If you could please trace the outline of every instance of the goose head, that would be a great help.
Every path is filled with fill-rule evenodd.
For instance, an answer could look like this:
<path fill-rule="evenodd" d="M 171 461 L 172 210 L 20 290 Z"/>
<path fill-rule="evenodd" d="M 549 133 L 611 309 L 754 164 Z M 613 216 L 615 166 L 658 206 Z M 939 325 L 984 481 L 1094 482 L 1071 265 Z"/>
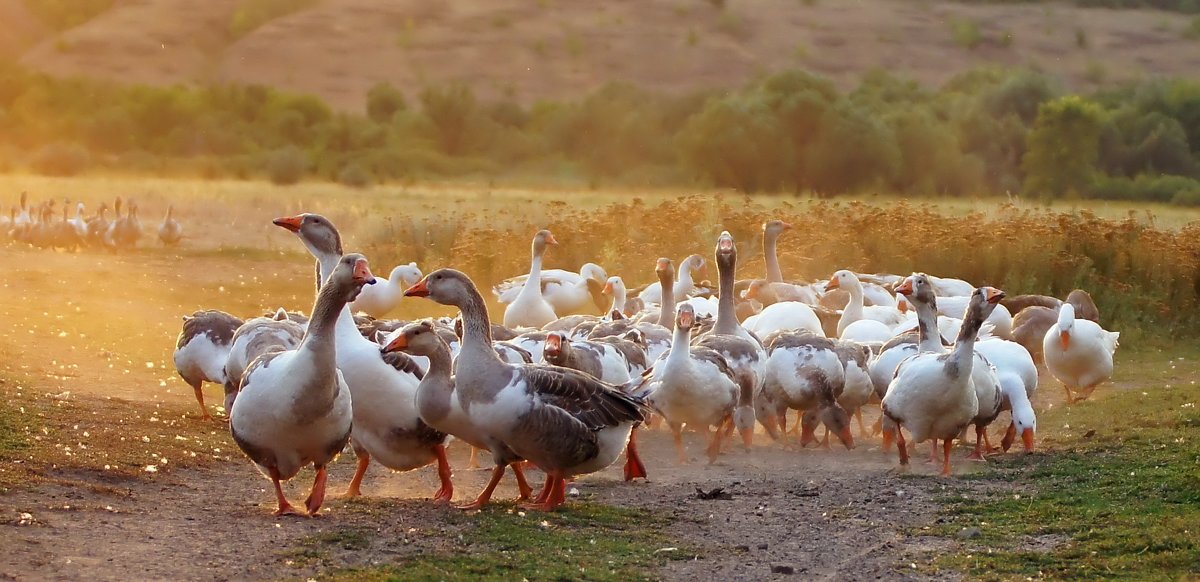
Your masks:
<path fill-rule="evenodd" d="M 1036 429 L 1036 417 L 1031 406 L 1023 406 L 1012 409 L 1012 422 L 1001 441 L 1002 450 L 1006 452 L 1010 449 L 1018 434 L 1021 438 L 1024 450 L 1027 454 L 1033 452 L 1034 448 Z"/>
<path fill-rule="evenodd" d="M 326 286 L 331 286 L 339 295 L 339 299 L 343 300 L 348 303 L 357 298 L 364 285 L 374 284 L 376 281 L 369 268 L 369 263 L 362 254 L 352 253 L 341 257 L 326 283 Z"/>
<path fill-rule="evenodd" d="M 677 307 L 676 314 L 676 328 L 688 331 L 691 329 L 696 322 L 694 308 L 691 304 L 683 303 Z"/>
<path fill-rule="evenodd" d="M 805 411 L 801 418 L 801 431 L 800 444 L 802 448 L 816 441 L 815 430 L 818 425 L 824 424 L 829 431 L 835 435 L 847 450 L 851 450 L 856 446 L 850 428 L 851 424 L 849 414 L 833 399 L 824 399 L 817 409 Z"/>
<path fill-rule="evenodd" d="M 785 222 L 781 220 L 772 220 L 762 224 L 762 229 L 765 237 L 772 239 L 776 238 L 793 227 L 790 223 Z"/>
<path fill-rule="evenodd" d="M 762 292 L 764 285 L 766 285 L 767 281 L 759 279 L 754 279 L 742 294 L 742 299 L 749 300 L 758 298 Z"/>
<path fill-rule="evenodd" d="M 1070 303 L 1065 302 L 1059 307 L 1058 322 L 1058 326 L 1060 337 L 1061 346 L 1064 352 L 1069 348 L 1075 321 L 1075 307 Z"/>
<path fill-rule="evenodd" d="M 551 231 L 543 229 L 537 232 L 533 238 L 532 247 L 533 254 L 536 256 L 541 256 L 545 251 L 547 245 L 557 245 L 558 243 Z"/>
<path fill-rule="evenodd" d="M 976 289 L 972 294 L 964 317 L 962 329 L 966 329 L 973 326 L 977 330 L 1005 296 L 1004 292 L 998 289 L 984 286 Z"/>
<path fill-rule="evenodd" d="M 325 217 L 318 214 L 305 213 L 294 216 L 278 218 L 273 220 L 273 224 L 296 234 L 310 252 L 318 259 L 328 259 L 341 256 L 343 251 L 340 235 L 335 226 Z"/>
<path fill-rule="evenodd" d="M 404 292 L 404 296 L 417 297 L 426 297 L 440 304 L 461 307 L 469 300 L 474 290 L 474 284 L 466 274 L 453 269 L 444 268 L 433 271 Z"/>
<path fill-rule="evenodd" d="M 826 286 L 826 291 L 843 288 L 849 291 L 857 290 L 861 293 L 862 288 L 861 283 L 856 275 L 852 272 L 848 270 L 839 270 L 833 274 Z"/>
<path fill-rule="evenodd" d="M 390 283 L 398 286 L 405 287 L 410 286 L 420 280 L 423 274 L 415 262 L 410 262 L 409 264 L 396 266 L 391 272 L 388 279 Z"/>
<path fill-rule="evenodd" d="M 27 210 L 27 191 L 22 191 L 20 195 L 20 209 L 23 211 Z"/>
<path fill-rule="evenodd" d="M 727 231 L 723 231 L 718 238 L 715 253 L 716 260 L 719 266 L 728 268 L 734 266 L 736 261 L 737 255 L 736 247 L 732 235 Z"/>
<path fill-rule="evenodd" d="M 583 278 L 593 280 L 603 284 L 608 278 L 606 271 L 600 266 L 594 263 L 589 262 L 581 266 L 580 274 Z"/>
<path fill-rule="evenodd" d="M 624 290 L 624 283 L 620 276 L 614 276 L 608 278 L 602 290 L 602 294 L 607 295 L 612 295 L 619 290 Z"/>
<path fill-rule="evenodd" d="M 685 269 L 695 277 L 702 277 L 707 275 L 707 263 L 704 257 L 698 254 L 693 254 L 686 258 L 684 262 L 681 266 L 681 272 Z"/>
<path fill-rule="evenodd" d="M 656 274 L 661 282 L 673 277 L 673 266 L 672 262 L 669 258 L 661 257 L 657 260 L 655 270 Z M 665 286 L 668 283 L 664 283 Z"/>
<path fill-rule="evenodd" d="M 905 306 L 901 310 L 906 311 L 909 305 L 927 305 L 936 310 L 936 294 L 931 282 L 925 273 L 914 273 L 906 278 L 895 288 L 895 292 L 903 298 L 903 303 L 898 303 Z"/>
<path fill-rule="evenodd" d="M 438 334 L 431 320 L 420 320 L 406 325 L 390 335 L 381 351 L 387 353 L 402 351 L 411 355 L 428 356 L 435 354 L 440 350 L 450 350 Z"/>
<path fill-rule="evenodd" d="M 547 337 L 543 348 L 544 352 L 544 358 L 552 364 L 557 364 L 563 360 L 570 349 L 570 341 L 562 332 L 551 332 Z"/>

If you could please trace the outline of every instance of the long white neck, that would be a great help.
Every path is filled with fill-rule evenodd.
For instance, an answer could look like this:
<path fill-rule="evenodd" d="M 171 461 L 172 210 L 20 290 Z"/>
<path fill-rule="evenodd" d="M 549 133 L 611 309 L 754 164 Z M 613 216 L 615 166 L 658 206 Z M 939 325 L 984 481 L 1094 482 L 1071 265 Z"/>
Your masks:
<path fill-rule="evenodd" d="M 959 334 L 954 347 L 949 356 L 945 361 L 944 368 L 950 376 L 959 377 L 970 377 L 974 358 L 974 346 L 984 319 L 969 309 L 967 315 L 960 328 Z"/>
<path fill-rule="evenodd" d="M 766 267 L 767 282 L 783 282 L 783 279 L 777 256 L 777 241 L 778 235 L 771 235 L 764 231 L 764 251 Z"/>
<path fill-rule="evenodd" d="M 850 283 L 844 286 L 851 296 L 839 320 L 838 331 L 840 335 L 848 325 L 863 318 L 864 308 L 864 303 L 861 285 L 857 280 L 851 279 Z"/>
<path fill-rule="evenodd" d="M 540 282 L 542 266 L 542 258 L 541 253 L 535 251 L 532 255 L 531 266 L 530 272 L 525 284 L 521 291 L 520 295 L 530 295 L 535 294 L 540 295 L 541 291 L 541 286 Z"/>
<path fill-rule="evenodd" d="M 685 260 L 678 270 L 676 281 L 672 289 L 669 290 L 664 288 L 663 292 L 666 293 L 669 291 L 674 293 L 674 288 L 681 289 L 684 295 L 694 287 L 691 265 L 691 260 Z M 666 300 L 664 296 L 664 305 Z"/>
<path fill-rule="evenodd" d="M 617 311 L 623 314 L 625 310 L 627 295 L 624 284 L 620 282 L 615 282 L 612 286 L 613 299 L 612 306 L 609 312 Z"/>
<path fill-rule="evenodd" d="M 919 339 L 918 350 L 924 352 L 944 352 L 945 348 L 942 343 L 939 328 L 937 322 L 936 306 L 922 301 L 910 301 L 917 314 Z"/>
<path fill-rule="evenodd" d="M 361 335 L 356 326 L 348 304 L 344 304 L 339 312 L 335 328 L 335 335 L 339 344 L 345 347 L 365 345 L 364 343 L 372 343 Z M 321 253 L 316 255 L 319 265 L 319 284 L 324 285 L 342 257 L 337 255 Z"/>
<path fill-rule="evenodd" d="M 673 366 L 683 364 L 690 360 L 690 344 L 689 340 L 690 332 L 690 328 L 683 328 L 676 325 L 673 334 L 673 339 L 667 361 L 668 366 Z"/>

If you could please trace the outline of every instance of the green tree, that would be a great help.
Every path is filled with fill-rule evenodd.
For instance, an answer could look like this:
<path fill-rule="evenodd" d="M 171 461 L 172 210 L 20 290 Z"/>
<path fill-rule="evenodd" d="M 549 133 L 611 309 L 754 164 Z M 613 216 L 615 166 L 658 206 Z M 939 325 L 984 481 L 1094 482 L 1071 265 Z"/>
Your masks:
<path fill-rule="evenodd" d="M 468 152 L 474 137 L 472 131 L 479 116 L 479 107 L 473 92 L 467 85 L 460 83 L 454 83 L 441 87 L 430 87 L 423 90 L 419 96 L 423 111 L 433 126 L 436 140 L 443 153 L 453 156 L 461 155 Z"/>
<path fill-rule="evenodd" d="M 1027 138 L 1027 148 L 1022 164 L 1025 175 L 1024 191 L 1028 194 L 1045 197 L 1059 197 L 1070 191 L 1083 192 L 1094 180 L 1099 153 L 1099 141 L 1103 127 L 1105 114 L 1097 104 L 1078 96 L 1068 96 L 1044 103 L 1039 108 L 1037 118 Z"/>
<path fill-rule="evenodd" d="M 708 179 L 718 186 L 736 188 L 746 193 L 780 188 L 789 172 L 790 162 L 793 158 L 789 141 L 770 108 L 761 98 L 734 95 L 726 98 L 710 100 L 707 106 L 690 120 L 680 136 L 680 147 L 683 158 L 694 174 Z"/>
<path fill-rule="evenodd" d="M 394 114 L 407 108 L 407 104 L 403 93 L 387 82 L 382 82 L 375 85 L 368 90 L 366 108 L 368 117 L 378 123 L 386 123 L 392 121 Z"/>

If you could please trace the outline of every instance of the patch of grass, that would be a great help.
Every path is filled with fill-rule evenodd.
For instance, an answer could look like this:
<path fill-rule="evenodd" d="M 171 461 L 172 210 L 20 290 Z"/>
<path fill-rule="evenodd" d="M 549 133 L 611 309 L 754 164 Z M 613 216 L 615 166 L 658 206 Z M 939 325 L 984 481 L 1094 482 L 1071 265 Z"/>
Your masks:
<path fill-rule="evenodd" d="M 234 39 L 239 39 L 271 21 L 297 12 L 315 4 L 316 0 L 245 0 L 232 16 L 228 27 L 229 33 Z"/>
<path fill-rule="evenodd" d="M 978 22 L 970 19 L 952 19 L 950 22 L 951 32 L 955 43 L 969 49 L 973 49 L 980 45 L 983 40 L 982 32 Z"/>
<path fill-rule="evenodd" d="M 1075 30 L 1075 42 L 1078 48 L 1083 49 L 1087 49 L 1089 45 L 1088 37 L 1086 31 L 1080 28 Z"/>
<path fill-rule="evenodd" d="M 659 551 L 673 545 L 664 532 L 670 520 L 649 511 L 582 503 L 553 514 L 528 513 L 522 514 L 497 508 L 454 519 L 466 521 L 470 529 L 463 534 L 463 549 L 455 551 L 417 557 L 399 563 L 372 568 L 354 568 L 335 573 L 330 579 L 334 581 L 363 580 L 509 580 L 525 579 L 554 580 L 582 579 L 597 580 L 645 580 L 669 559 L 685 557 L 680 550 Z M 345 534 L 338 534 L 338 544 Z"/>
<path fill-rule="evenodd" d="M 1190 24 L 1184 31 L 1184 37 L 1190 39 L 1195 40 L 1200 39 L 1200 14 L 1191 19 Z"/>
<path fill-rule="evenodd" d="M 29 443 L 21 433 L 19 411 L 9 402 L 0 402 L 0 460 L 9 461 L 29 447 Z"/>
<path fill-rule="evenodd" d="M 1200 433 L 1200 398 L 1193 386 L 1126 390 L 1103 400 L 1054 409 L 1040 418 L 1039 426 L 1062 428 L 1061 436 L 1049 443 L 1054 450 L 1048 455 L 1007 457 L 973 478 L 996 484 L 1028 484 L 1020 490 L 1002 488 L 993 494 L 960 499 L 950 505 L 950 529 L 979 525 L 983 534 L 960 554 L 943 557 L 942 565 L 966 570 L 971 575 L 987 579 L 1034 575 L 1054 578 L 1185 579 L 1200 574 Z"/>

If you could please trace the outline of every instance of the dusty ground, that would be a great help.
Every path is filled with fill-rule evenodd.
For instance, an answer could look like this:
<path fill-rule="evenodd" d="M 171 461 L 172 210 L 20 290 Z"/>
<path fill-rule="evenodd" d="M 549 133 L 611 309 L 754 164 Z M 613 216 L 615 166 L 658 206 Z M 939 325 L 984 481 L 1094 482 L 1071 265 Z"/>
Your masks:
<path fill-rule="evenodd" d="M 388 81 L 413 96 L 426 84 L 463 80 L 488 97 L 509 96 L 530 104 L 538 99 L 576 97 L 611 81 L 627 81 L 671 93 L 741 85 L 761 72 L 800 67 L 829 76 L 845 87 L 856 85 L 863 72 L 880 68 L 938 85 L 959 72 L 982 65 L 1030 66 L 1051 72 L 1080 87 L 1150 76 L 1189 76 L 1200 63 L 1196 42 L 1183 36 L 1189 16 L 1150 10 L 1084 9 L 1061 3 L 972 4 L 941 1 L 861 0 L 857 1 L 735 0 L 723 3 L 686 0 L 593 3 L 545 0 L 457 0 L 453 2 L 326 0 L 267 23 L 239 40 L 228 35 L 238 1 L 157 0 L 150 2 L 121 2 L 85 24 L 59 34 L 33 31 L 19 19 L 0 20 L 0 40 L 8 34 L 20 40 L 7 49 L 28 66 L 57 75 L 92 75 L 118 81 L 168 84 L 211 81 L 265 84 L 319 95 L 341 109 L 362 110 L 366 91 L 377 82 Z M 979 41 L 972 49 L 955 37 L 956 22 L 978 29 Z"/>
<path fill-rule="evenodd" d="M 302 577 L 460 546 L 458 534 L 471 518 L 427 502 L 437 484 L 433 469 L 392 475 L 376 467 L 365 482 L 366 501 L 330 500 L 326 517 L 317 520 L 273 519 L 270 486 L 237 451 L 223 424 L 198 421 L 191 391 L 176 377 L 170 361 L 180 315 L 206 305 L 249 316 L 274 305 L 308 308 L 310 290 L 308 259 L 298 254 L 186 248 L 178 253 L 149 248 L 123 257 L 95 251 L 73 254 L 23 249 L 0 246 L 0 355 L 0 394 L 5 402 L 0 420 L 33 441 L 30 447 L 7 452 L 0 470 L 0 484 L 10 489 L 0 496 L 0 578 L 23 580 L 64 579 L 270 579 Z M 789 566 L 807 579 L 856 579 L 930 576 L 931 558 L 956 542 L 920 534 L 938 521 L 939 496 L 980 486 L 969 481 L 932 477 L 933 468 L 918 462 L 909 476 L 894 473 L 895 459 L 881 455 L 876 440 L 866 439 L 856 451 L 783 451 L 761 436 L 751 454 L 731 450 L 718 464 L 678 466 L 665 433 L 647 433 L 642 444 L 652 478 L 649 483 L 622 483 L 618 466 L 579 483 L 582 502 L 646 508 L 673 518 L 667 533 L 673 545 L 695 553 L 694 560 L 674 560 L 649 576 L 683 580 L 717 572 L 721 579 L 764 579 L 774 566 Z M 351 526 L 377 532 L 365 542 L 337 546 L 316 560 L 305 552 L 310 539 Z M 469 500 L 482 486 L 487 474 L 465 469 L 465 451 L 455 445 L 456 501 Z M 354 460 L 345 455 L 332 470 L 333 493 L 344 491 Z M 723 487 L 734 499 L 703 501 L 695 498 L 695 489 Z M 1057 386 L 1051 379 L 1039 395 L 1042 408 L 1061 401 Z M 292 498 L 301 499 L 311 477 L 305 473 L 290 486 Z M 497 495 L 503 501 L 514 496 L 507 481 Z M 220 389 L 209 385 L 210 402 L 219 402 Z M 959 471 L 972 471 L 958 452 Z M 691 451 L 702 450 L 692 434 Z"/>

